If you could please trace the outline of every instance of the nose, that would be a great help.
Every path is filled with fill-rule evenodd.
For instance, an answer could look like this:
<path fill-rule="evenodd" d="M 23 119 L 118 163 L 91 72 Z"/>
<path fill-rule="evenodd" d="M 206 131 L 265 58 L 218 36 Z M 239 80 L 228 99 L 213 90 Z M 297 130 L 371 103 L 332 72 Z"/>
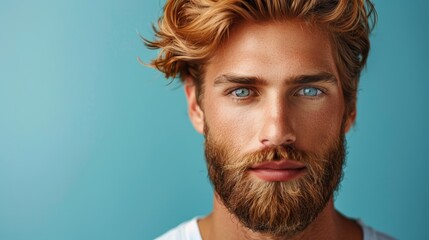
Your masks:
<path fill-rule="evenodd" d="M 262 119 L 262 128 L 260 129 L 259 140 L 262 144 L 268 147 L 271 147 L 283 145 L 291 145 L 296 141 L 296 137 L 293 128 L 291 120 L 292 113 L 287 109 L 287 102 L 283 99 L 277 99 L 267 104 L 264 108 Z"/>

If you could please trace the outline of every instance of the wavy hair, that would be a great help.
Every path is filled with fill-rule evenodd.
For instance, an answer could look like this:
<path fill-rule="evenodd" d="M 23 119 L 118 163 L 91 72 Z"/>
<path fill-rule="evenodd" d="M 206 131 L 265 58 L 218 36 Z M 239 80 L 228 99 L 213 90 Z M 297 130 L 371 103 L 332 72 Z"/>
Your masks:
<path fill-rule="evenodd" d="M 213 54 L 221 43 L 227 38 L 229 30 L 237 23 L 241 21 L 259 22 L 272 20 L 277 21 L 292 19 L 299 19 L 320 27 L 327 31 L 334 49 L 334 56 L 339 72 L 347 109 L 346 114 L 354 110 L 359 79 L 362 70 L 366 63 L 370 47 L 369 35 L 375 24 L 377 17 L 375 9 L 370 0 L 167 0 L 163 15 L 159 18 L 157 26 L 153 26 L 155 33 L 155 40 L 143 39 L 148 48 L 160 50 L 158 56 L 152 60 L 150 65 L 164 73 L 166 78 L 174 78 L 178 76 L 183 80 L 187 75 L 192 78 L 197 87 L 197 95 L 200 96 L 201 90 L 203 84 L 204 64 Z"/>

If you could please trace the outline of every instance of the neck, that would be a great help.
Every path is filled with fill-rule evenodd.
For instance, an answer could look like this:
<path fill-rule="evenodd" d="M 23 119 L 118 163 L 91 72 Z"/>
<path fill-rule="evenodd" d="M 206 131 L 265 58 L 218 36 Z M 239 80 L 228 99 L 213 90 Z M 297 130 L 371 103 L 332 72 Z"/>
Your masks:
<path fill-rule="evenodd" d="M 349 239 L 353 240 L 362 239 L 362 231 L 358 224 L 354 221 L 345 217 L 337 211 L 334 208 L 333 198 L 331 198 L 324 209 L 319 215 L 305 230 L 291 238 L 286 238 L 276 237 L 261 233 L 255 232 L 243 226 L 235 216 L 228 211 L 219 198 L 215 196 L 214 201 L 214 207 L 212 213 L 199 221 L 199 227 L 203 239 L 223 239 L 227 240 L 248 239 L 270 239 L 274 240 L 281 239 L 295 240 L 314 239 L 335 239 Z"/>

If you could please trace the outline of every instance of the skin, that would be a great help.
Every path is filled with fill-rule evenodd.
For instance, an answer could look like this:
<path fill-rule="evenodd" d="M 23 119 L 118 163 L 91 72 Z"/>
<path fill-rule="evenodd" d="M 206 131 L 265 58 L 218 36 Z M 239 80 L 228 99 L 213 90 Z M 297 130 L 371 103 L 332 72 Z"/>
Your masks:
<path fill-rule="evenodd" d="M 197 103 L 193 81 L 189 78 L 185 80 L 185 90 L 190 118 L 197 131 L 204 135 L 204 123 L 209 125 L 213 137 L 227 141 L 231 147 L 242 153 L 252 152 L 271 146 L 290 144 L 298 149 L 320 153 L 327 151 L 320 142 L 335 138 L 341 134 L 341 123 L 345 121 L 344 133 L 348 131 L 355 119 L 355 111 L 345 117 L 345 104 L 341 87 L 341 82 L 332 52 L 332 47 L 327 35 L 317 28 L 296 20 L 282 22 L 240 23 L 231 30 L 229 38 L 220 46 L 205 67 L 204 87 L 201 106 Z M 357 223 L 346 218 L 336 211 L 331 197 L 326 207 L 313 223 L 293 239 L 362 239 L 362 233 Z M 257 234 L 242 226 L 215 195 L 213 212 L 204 219 L 199 220 L 199 226 L 203 239 L 274 239 L 269 236 Z"/>

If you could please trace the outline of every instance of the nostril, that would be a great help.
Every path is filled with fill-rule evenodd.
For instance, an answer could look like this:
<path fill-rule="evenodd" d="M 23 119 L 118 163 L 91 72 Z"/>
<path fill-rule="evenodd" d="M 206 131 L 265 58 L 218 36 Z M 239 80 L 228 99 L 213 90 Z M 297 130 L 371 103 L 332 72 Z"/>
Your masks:
<path fill-rule="evenodd" d="M 281 123 L 283 124 L 277 123 L 279 122 L 272 120 L 274 121 L 266 121 L 259 133 L 259 140 L 264 146 L 268 147 L 272 147 L 284 145 L 290 145 L 295 143 L 296 137 L 294 133 L 294 130 L 288 125 Z"/>

